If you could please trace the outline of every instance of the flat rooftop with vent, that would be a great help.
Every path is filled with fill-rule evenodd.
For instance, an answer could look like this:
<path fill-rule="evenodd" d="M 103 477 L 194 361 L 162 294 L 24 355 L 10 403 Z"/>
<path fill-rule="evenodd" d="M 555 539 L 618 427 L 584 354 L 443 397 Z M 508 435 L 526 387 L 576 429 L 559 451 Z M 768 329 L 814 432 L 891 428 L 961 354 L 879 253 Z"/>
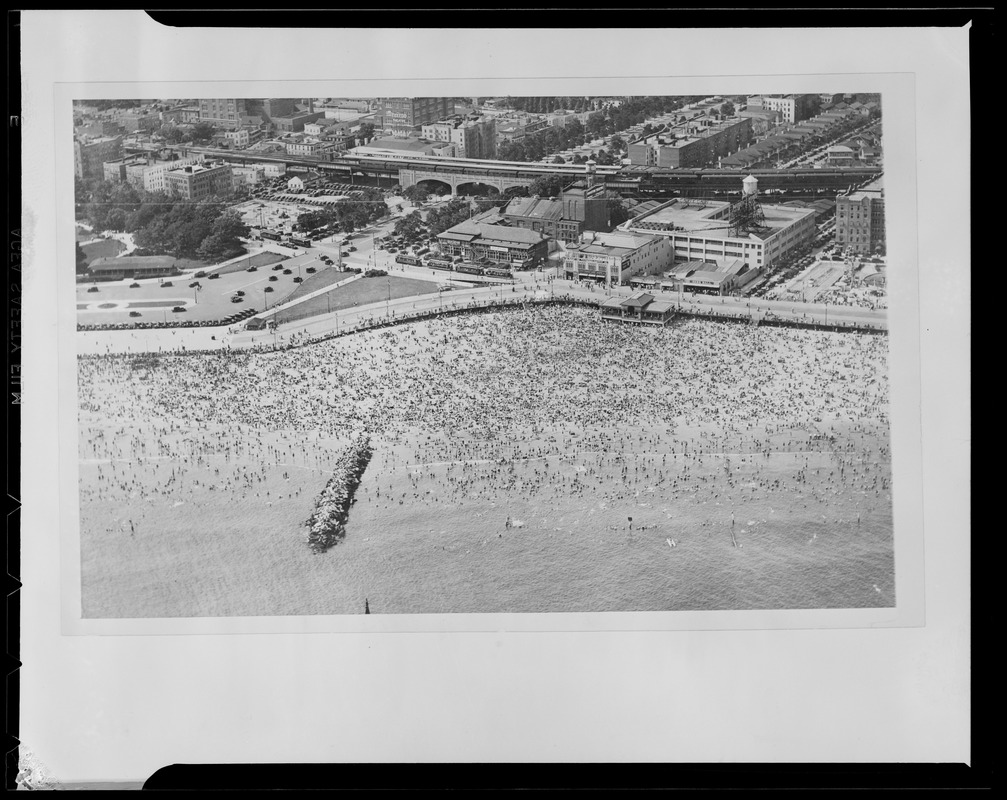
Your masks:
<path fill-rule="evenodd" d="M 718 263 L 739 259 L 751 266 L 765 268 L 775 263 L 788 253 L 805 248 L 815 236 L 815 209 L 762 203 L 758 195 L 758 180 L 750 176 L 742 180 L 743 190 L 742 200 L 733 203 L 695 198 L 676 198 L 638 215 L 620 226 L 621 230 L 665 237 L 672 241 L 675 262 L 697 260 Z"/>
<path fill-rule="evenodd" d="M 659 230 L 650 230 L 651 226 L 688 231 L 698 231 L 707 236 L 725 238 L 730 235 L 730 203 L 722 201 L 707 201 L 676 198 L 654 210 L 643 214 L 631 220 L 628 226 L 631 231 L 645 231 L 658 234 Z M 762 237 L 756 230 L 751 232 L 760 238 L 777 232 L 808 216 L 808 208 L 761 204 L 765 231 Z"/>

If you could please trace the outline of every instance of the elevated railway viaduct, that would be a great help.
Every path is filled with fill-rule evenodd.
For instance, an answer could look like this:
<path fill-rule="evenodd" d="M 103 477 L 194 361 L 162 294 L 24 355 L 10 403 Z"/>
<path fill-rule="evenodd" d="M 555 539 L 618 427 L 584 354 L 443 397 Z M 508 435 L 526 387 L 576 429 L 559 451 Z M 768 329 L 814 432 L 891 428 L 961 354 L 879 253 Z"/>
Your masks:
<path fill-rule="evenodd" d="M 423 182 L 441 183 L 453 193 L 470 193 L 481 184 L 502 192 L 513 187 L 526 186 L 542 175 L 567 174 L 572 181 L 587 176 L 584 166 L 531 163 L 497 162 L 486 160 L 447 159 L 407 155 L 386 157 L 339 154 L 312 157 L 192 147 L 185 152 L 245 165 L 265 163 L 281 164 L 286 169 L 315 171 L 346 183 L 353 183 L 356 177 L 385 179 L 399 183 L 403 188 Z M 750 174 L 757 178 L 761 193 L 786 192 L 835 194 L 882 175 L 881 167 L 847 167 L 743 170 L 735 169 L 678 169 L 615 165 L 595 167 L 595 179 L 610 188 L 623 194 L 665 196 L 681 193 L 710 195 L 740 193 L 742 178 Z"/>

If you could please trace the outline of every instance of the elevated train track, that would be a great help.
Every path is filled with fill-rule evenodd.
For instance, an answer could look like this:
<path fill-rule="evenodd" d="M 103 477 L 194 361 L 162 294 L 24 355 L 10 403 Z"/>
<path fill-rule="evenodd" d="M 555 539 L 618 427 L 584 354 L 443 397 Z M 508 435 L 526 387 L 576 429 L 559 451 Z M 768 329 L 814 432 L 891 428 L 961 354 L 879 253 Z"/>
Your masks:
<path fill-rule="evenodd" d="M 290 168 L 311 169 L 345 179 L 362 175 L 397 179 L 401 169 L 420 170 L 432 180 L 441 172 L 449 185 L 457 183 L 460 175 L 471 178 L 470 183 L 479 183 L 481 179 L 529 181 L 544 175 L 565 174 L 573 179 L 587 175 L 584 165 L 560 165 L 407 155 L 364 155 L 292 156 L 284 154 L 253 153 L 204 147 L 189 147 L 184 151 L 241 164 L 274 163 Z M 882 175 L 881 167 L 838 167 L 782 169 L 676 169 L 656 167 L 617 165 L 596 165 L 594 172 L 598 181 L 618 192 L 659 195 L 685 191 L 718 194 L 740 192 L 740 178 L 750 174 L 758 179 L 760 191 L 776 191 L 810 193 L 825 191 L 836 192 Z"/>

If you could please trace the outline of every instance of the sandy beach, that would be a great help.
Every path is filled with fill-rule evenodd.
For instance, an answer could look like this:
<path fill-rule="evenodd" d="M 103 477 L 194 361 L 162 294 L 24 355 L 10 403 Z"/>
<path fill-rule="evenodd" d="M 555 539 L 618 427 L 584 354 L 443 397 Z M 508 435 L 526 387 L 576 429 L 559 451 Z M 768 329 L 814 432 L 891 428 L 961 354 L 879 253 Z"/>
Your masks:
<path fill-rule="evenodd" d="M 887 337 L 689 320 L 656 330 L 601 326 L 590 308 L 551 307 L 507 310 L 414 322 L 275 353 L 80 357 L 80 415 L 82 598 L 86 618 L 363 613 L 365 597 L 373 613 L 509 612 L 888 607 L 895 604 L 888 424 Z M 344 542 L 317 556 L 305 544 L 303 525 L 339 448 L 361 430 L 371 434 L 374 453 L 350 513 Z"/>

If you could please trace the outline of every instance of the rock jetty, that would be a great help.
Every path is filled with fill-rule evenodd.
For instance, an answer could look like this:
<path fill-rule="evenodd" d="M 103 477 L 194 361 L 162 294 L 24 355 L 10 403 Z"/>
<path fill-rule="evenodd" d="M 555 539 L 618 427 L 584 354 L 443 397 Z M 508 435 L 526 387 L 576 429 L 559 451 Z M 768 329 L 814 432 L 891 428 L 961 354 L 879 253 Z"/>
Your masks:
<path fill-rule="evenodd" d="M 323 553 L 340 542 L 345 535 L 345 524 L 362 476 L 368 465 L 372 455 L 369 437 L 361 436 L 353 441 L 347 449 L 343 451 L 337 459 L 332 477 L 318 497 L 314 510 L 306 522 L 307 531 L 307 543 L 315 554 Z"/>

